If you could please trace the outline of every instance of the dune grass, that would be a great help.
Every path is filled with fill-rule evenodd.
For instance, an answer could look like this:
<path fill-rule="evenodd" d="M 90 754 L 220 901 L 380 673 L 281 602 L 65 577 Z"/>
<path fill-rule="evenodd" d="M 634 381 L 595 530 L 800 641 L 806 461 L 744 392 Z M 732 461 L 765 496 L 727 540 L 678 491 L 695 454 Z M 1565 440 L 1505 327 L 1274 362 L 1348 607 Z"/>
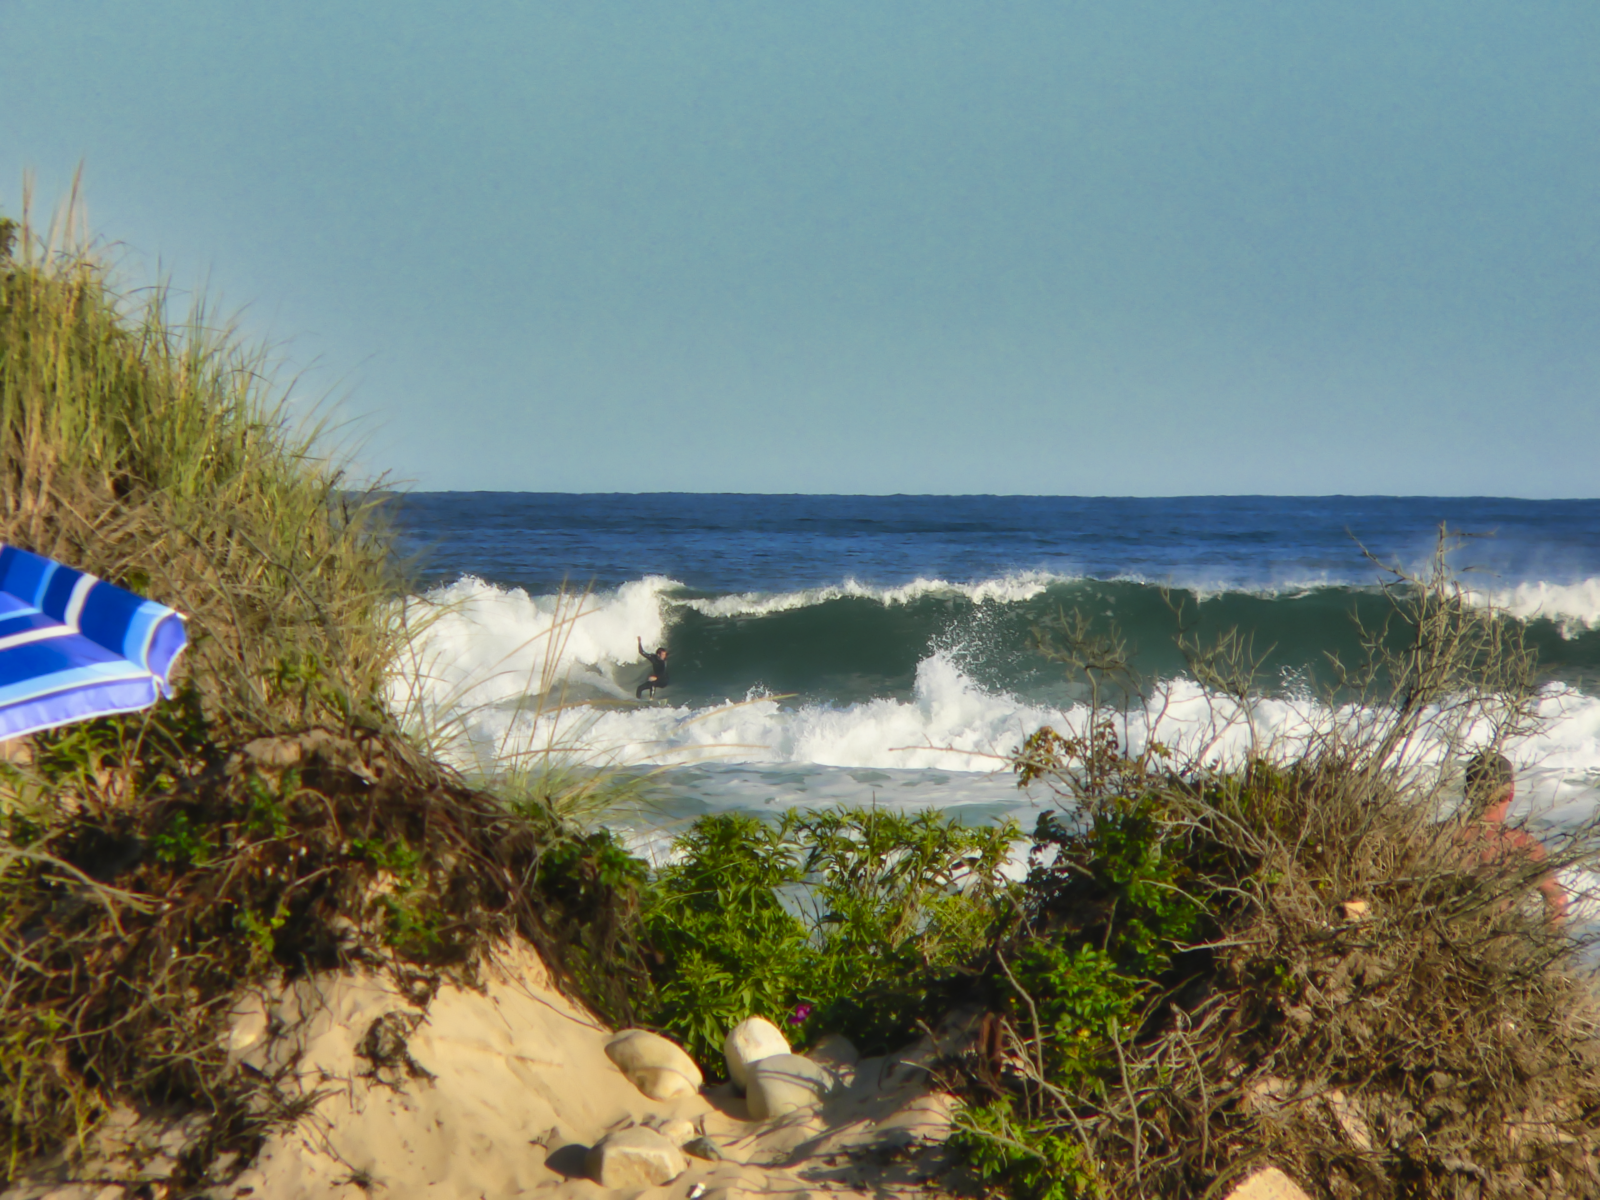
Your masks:
<path fill-rule="evenodd" d="M 67 562 L 177 608 L 187 616 L 191 644 L 178 670 L 198 690 L 207 718 L 245 733 L 322 720 L 377 720 L 382 708 L 376 701 L 398 635 L 390 613 L 399 582 L 378 500 L 358 489 L 323 449 L 325 428 L 296 426 L 268 355 L 200 301 L 180 318 L 165 285 L 122 295 L 93 249 L 66 237 L 79 222 L 74 200 L 46 235 L 23 220 L 12 225 L 0 266 L 0 540 Z"/>

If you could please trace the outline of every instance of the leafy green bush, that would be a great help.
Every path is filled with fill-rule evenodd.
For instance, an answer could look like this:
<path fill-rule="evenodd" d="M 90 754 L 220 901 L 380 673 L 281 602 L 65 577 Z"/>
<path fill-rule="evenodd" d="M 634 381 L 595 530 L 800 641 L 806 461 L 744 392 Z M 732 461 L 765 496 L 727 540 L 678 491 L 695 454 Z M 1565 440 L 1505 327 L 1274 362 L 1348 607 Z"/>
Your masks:
<path fill-rule="evenodd" d="M 702 818 L 675 844 L 676 856 L 644 893 L 646 936 L 658 955 L 650 1022 L 682 1042 L 707 1071 L 722 1073 L 722 1041 L 728 1028 L 750 1015 L 765 1016 L 803 1042 L 825 1031 L 842 1031 L 869 1051 L 915 1035 L 917 1021 L 932 1017 L 970 972 L 1013 892 L 1000 870 L 1018 833 L 1014 825 L 968 829 L 932 811 L 908 815 L 869 809 L 843 809 L 824 812 L 787 812 L 775 824 L 735 813 Z"/>
<path fill-rule="evenodd" d="M 1015 1062 L 1009 1074 L 1027 1081 L 1021 1088 L 996 1087 L 993 1072 L 958 1118 L 956 1143 L 981 1179 L 1018 1200 L 1067 1200 L 1101 1194 L 1101 1178 L 1091 1152 L 1071 1118 L 1075 1106 L 1102 1103 L 1124 1082 L 1123 1064 L 1154 1000 L 1178 982 L 1187 946 L 1209 926 L 1208 890 L 1197 880 L 1187 828 L 1174 815 L 1157 753 L 1141 759 L 1124 757 L 1110 721 L 1100 721 L 1085 738 L 1063 738 L 1047 727 L 1029 739 L 1019 757 L 1018 772 L 1028 781 L 1072 770 L 1098 791 L 1085 803 L 1042 814 L 1033 834 L 1029 875 L 1021 897 L 1025 920 L 1010 938 L 1003 937 L 991 973 Z"/>
<path fill-rule="evenodd" d="M 984 1104 L 968 1106 L 961 1114 L 960 1123 L 952 1141 L 986 1185 L 1028 1200 L 1074 1200 L 1078 1197 L 1095 1194 L 1096 1178 L 1080 1141 L 1063 1134 L 1054 1121 L 1019 1117 L 1010 1096 L 1003 1096 Z"/>

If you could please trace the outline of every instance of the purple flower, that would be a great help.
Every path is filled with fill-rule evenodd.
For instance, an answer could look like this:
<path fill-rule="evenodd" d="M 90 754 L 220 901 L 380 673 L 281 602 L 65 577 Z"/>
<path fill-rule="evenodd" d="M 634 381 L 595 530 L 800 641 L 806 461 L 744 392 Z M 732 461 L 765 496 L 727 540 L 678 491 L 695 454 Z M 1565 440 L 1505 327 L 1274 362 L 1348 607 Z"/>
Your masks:
<path fill-rule="evenodd" d="M 795 1026 L 801 1025 L 810 1015 L 813 1010 L 811 1005 L 802 1003 L 796 1006 L 788 1018 L 788 1024 Z"/>

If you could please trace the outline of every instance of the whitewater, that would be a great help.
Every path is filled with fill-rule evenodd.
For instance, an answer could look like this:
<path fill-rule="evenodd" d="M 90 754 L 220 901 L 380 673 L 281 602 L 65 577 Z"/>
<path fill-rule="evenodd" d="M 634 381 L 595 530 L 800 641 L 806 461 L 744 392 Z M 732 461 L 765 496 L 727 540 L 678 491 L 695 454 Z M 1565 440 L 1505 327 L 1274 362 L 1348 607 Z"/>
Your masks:
<path fill-rule="evenodd" d="M 1077 581 L 1033 572 L 967 584 L 924 579 L 886 588 L 851 582 L 785 593 L 700 596 L 666 576 L 645 577 L 605 591 L 534 593 L 465 576 L 411 600 L 406 619 L 416 630 L 405 667 L 394 676 L 391 700 L 419 726 L 447 731 L 449 751 L 464 769 L 491 774 L 504 766 L 561 760 L 614 769 L 649 771 L 671 810 L 686 816 L 718 808 L 757 809 L 835 802 L 957 809 L 968 819 L 1018 818 L 1027 824 L 1053 797 L 1018 791 L 1009 764 L 1024 738 L 1041 727 L 1082 728 L 1088 708 L 978 681 L 973 647 L 954 638 L 920 647 L 907 687 L 846 703 L 829 696 L 777 694 L 756 676 L 740 691 L 712 694 L 693 683 L 693 667 L 672 666 L 683 698 L 637 706 L 632 689 L 644 669 L 636 647 L 675 643 L 686 620 L 709 622 L 723 635 L 807 610 L 813 618 L 850 602 L 834 619 L 921 603 L 966 613 L 966 628 Z M 1290 750 L 1324 726 L 1329 713 L 1306 694 L 1261 695 L 1244 711 L 1181 677 L 1160 680 L 1123 730 L 1133 752 L 1154 737 L 1191 760 L 1229 762 L 1266 747 Z M 1539 697 L 1542 731 L 1508 748 L 1519 768 L 1519 809 L 1541 821 L 1571 823 L 1592 814 L 1600 797 L 1600 697 L 1554 682 Z M 1591 580 L 1582 586 L 1478 594 L 1523 619 L 1549 619 L 1568 639 L 1597 625 L 1600 591 Z M 1284 599 L 1305 595 L 1296 585 L 1281 590 Z"/>

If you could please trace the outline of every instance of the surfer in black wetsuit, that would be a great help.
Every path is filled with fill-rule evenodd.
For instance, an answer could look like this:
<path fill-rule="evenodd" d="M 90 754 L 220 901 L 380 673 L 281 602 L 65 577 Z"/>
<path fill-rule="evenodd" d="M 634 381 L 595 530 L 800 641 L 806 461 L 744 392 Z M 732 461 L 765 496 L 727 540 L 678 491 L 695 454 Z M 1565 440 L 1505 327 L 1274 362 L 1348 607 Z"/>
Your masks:
<path fill-rule="evenodd" d="M 647 688 L 650 692 L 653 700 L 655 688 L 667 686 L 670 682 L 666 662 L 668 652 L 665 647 L 660 647 L 653 655 L 644 651 L 641 638 L 637 638 L 640 655 L 650 663 L 651 672 L 647 679 L 636 688 L 636 698 L 641 698 Z"/>

